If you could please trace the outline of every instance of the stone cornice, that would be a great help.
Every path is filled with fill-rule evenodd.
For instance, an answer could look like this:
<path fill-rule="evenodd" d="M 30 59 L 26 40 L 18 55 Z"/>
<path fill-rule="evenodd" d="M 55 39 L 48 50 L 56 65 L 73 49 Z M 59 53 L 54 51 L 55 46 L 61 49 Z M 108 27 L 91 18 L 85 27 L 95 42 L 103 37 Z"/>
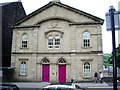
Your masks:
<path fill-rule="evenodd" d="M 36 27 L 40 27 L 40 25 L 30 25 L 28 26 L 13 26 L 11 27 L 15 29 L 18 28 L 16 29 L 23 28 L 29 28 Z"/>
<path fill-rule="evenodd" d="M 100 54 L 104 52 L 101 51 L 93 51 L 89 52 L 13 52 L 10 54 Z"/>
<path fill-rule="evenodd" d="M 69 25 L 101 25 L 101 23 L 99 22 L 83 22 L 79 23 L 69 23 Z"/>

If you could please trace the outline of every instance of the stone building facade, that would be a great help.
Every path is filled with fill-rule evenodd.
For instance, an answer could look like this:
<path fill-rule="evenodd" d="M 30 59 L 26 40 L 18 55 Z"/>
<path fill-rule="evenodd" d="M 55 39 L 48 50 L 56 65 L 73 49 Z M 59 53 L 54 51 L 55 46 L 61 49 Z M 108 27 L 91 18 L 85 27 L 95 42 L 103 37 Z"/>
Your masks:
<path fill-rule="evenodd" d="M 102 31 L 101 27 L 103 23 L 104 20 L 92 15 L 80 10 L 74 8 L 64 4 L 58 1 L 52 1 L 27 16 L 25 18 L 18 22 L 14 25 L 13 36 L 12 46 L 11 59 L 11 66 L 16 68 L 15 69 L 14 74 L 14 79 L 21 81 L 33 81 L 54 82 L 70 82 L 72 78 L 75 81 L 86 81 L 93 80 L 94 76 L 94 72 L 97 72 L 102 71 L 103 62 L 102 59 Z"/>

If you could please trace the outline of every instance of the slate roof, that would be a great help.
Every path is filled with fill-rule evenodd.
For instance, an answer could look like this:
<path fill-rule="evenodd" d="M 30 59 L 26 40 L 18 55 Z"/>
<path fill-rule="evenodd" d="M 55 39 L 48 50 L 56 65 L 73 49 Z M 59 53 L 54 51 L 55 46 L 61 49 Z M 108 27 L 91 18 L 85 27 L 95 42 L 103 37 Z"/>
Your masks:
<path fill-rule="evenodd" d="M 7 5 L 13 2 L 8 2 L 6 3 L 0 3 L 0 7 L 1 6 Z"/>
<path fill-rule="evenodd" d="M 49 3 L 42 7 L 31 13 L 21 20 L 16 23 L 15 26 L 20 24 L 26 20 L 27 20 L 33 16 L 34 16 L 39 13 L 48 8 L 54 5 L 61 7 L 62 7 L 69 10 L 74 12 L 85 16 L 94 20 L 100 24 L 103 24 L 104 20 L 100 18 L 85 12 L 77 9 L 64 4 L 60 2 L 49 2 Z"/>

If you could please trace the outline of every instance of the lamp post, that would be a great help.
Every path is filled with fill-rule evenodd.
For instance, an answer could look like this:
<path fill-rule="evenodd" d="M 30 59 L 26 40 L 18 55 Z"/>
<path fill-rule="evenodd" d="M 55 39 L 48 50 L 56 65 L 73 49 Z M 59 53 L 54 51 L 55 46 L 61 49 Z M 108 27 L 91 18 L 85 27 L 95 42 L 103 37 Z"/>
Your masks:
<path fill-rule="evenodd" d="M 117 73 L 116 60 L 116 49 L 115 36 L 115 29 L 114 18 L 114 14 L 115 10 L 112 6 L 109 11 L 110 13 L 111 24 L 112 36 L 112 46 L 113 52 L 112 50 L 113 58 L 113 84 L 114 90 L 117 90 Z"/>
<path fill-rule="evenodd" d="M 115 30 L 119 30 L 120 26 L 119 28 L 120 24 L 119 23 L 119 15 L 117 14 L 120 14 L 120 12 L 116 12 L 114 7 L 112 6 L 110 6 L 109 13 L 106 13 L 106 21 L 107 29 L 108 31 L 112 31 L 112 48 L 113 52 L 112 50 L 113 58 L 112 57 L 113 62 L 113 90 L 117 90 L 117 73 L 116 60 L 116 48 L 115 35 Z"/>

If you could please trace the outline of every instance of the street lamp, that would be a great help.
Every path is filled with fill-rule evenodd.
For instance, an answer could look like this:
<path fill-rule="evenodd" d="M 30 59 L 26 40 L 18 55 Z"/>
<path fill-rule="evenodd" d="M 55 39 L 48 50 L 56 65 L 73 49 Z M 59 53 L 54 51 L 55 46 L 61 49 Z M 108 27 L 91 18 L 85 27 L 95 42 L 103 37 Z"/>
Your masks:
<path fill-rule="evenodd" d="M 117 90 L 117 73 L 116 60 L 116 49 L 115 36 L 115 30 L 119 30 L 120 28 L 119 20 L 119 16 L 120 12 L 119 11 L 115 11 L 115 8 L 112 6 L 111 5 L 108 13 L 106 13 L 106 19 L 107 31 L 112 31 L 112 47 L 113 51 L 112 52 L 113 56 L 112 60 L 113 58 L 113 86 L 114 90 Z"/>
<path fill-rule="evenodd" d="M 110 6 L 109 12 L 106 13 L 106 23 L 107 31 L 112 31 L 111 27 L 112 29 L 111 21 L 114 21 L 114 24 L 115 30 L 120 30 L 120 24 L 119 17 L 120 11 L 115 11 L 115 8 L 112 6 Z M 113 14 L 114 20 L 111 19 L 111 15 L 110 11 L 112 10 L 114 11 L 112 11 L 114 15 Z"/>

